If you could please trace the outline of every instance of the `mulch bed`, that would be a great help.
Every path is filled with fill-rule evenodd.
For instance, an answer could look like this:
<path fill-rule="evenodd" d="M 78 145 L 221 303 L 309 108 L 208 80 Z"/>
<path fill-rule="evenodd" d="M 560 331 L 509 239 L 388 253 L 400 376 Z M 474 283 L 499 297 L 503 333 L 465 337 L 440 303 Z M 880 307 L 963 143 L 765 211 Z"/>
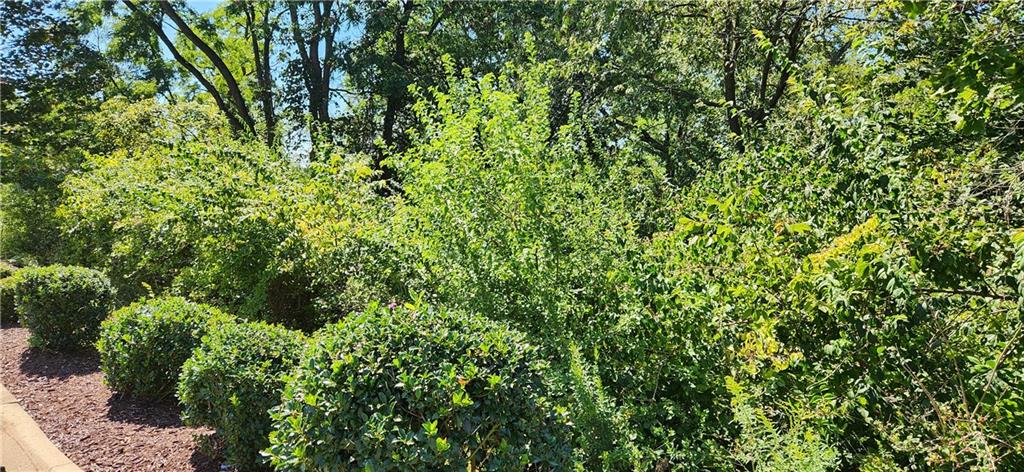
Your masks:
<path fill-rule="evenodd" d="M 81 468 L 87 471 L 220 471 L 219 461 L 201 452 L 193 436 L 210 436 L 210 430 L 186 427 L 180 422 L 178 406 L 172 403 L 155 404 L 114 395 L 103 383 L 96 353 L 66 354 L 49 352 L 28 348 L 26 328 L 0 325 L 0 373 L 3 385 L 10 391 L 53 443 Z"/>

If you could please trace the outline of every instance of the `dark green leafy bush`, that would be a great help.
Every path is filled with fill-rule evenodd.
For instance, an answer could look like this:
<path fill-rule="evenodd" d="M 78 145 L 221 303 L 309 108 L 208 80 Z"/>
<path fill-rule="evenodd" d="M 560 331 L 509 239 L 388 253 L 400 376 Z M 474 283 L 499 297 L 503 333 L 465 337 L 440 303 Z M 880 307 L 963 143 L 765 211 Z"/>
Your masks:
<path fill-rule="evenodd" d="M 421 304 L 390 308 L 374 305 L 365 312 L 324 328 L 286 388 L 281 406 L 273 411 L 275 431 L 271 432 L 269 452 L 273 466 L 282 470 L 323 470 L 346 469 L 387 470 L 462 469 L 515 470 L 533 466 L 555 469 L 569 467 L 568 425 L 564 410 L 553 405 L 545 380 L 546 363 L 538 360 L 538 350 L 519 332 L 479 317 L 429 308 Z"/>
<path fill-rule="evenodd" d="M 217 325 L 232 322 L 233 317 L 207 305 L 193 303 L 179 297 L 167 297 L 139 301 L 116 311 L 107 319 L 103 321 L 99 339 L 96 345 L 100 355 L 100 367 L 104 374 L 105 382 L 116 391 L 140 397 L 159 399 L 173 394 L 178 380 L 181 367 L 199 344 L 202 337 Z"/>
<path fill-rule="evenodd" d="M 24 269 L 18 272 L 15 293 L 20 323 L 30 331 L 29 343 L 36 347 L 55 350 L 72 350 L 85 348 L 95 341 L 102 320 L 109 312 L 115 294 L 108 279 L 100 272 L 82 267 L 54 265 L 45 267 Z"/>
<path fill-rule="evenodd" d="M 177 390 L 177 396 L 183 408 L 183 419 L 189 425 L 207 425 L 215 428 L 225 444 L 225 453 L 228 463 L 246 470 L 264 465 L 260 451 L 268 446 L 268 437 L 271 427 L 269 410 L 279 403 L 285 380 L 283 376 L 297 364 L 306 345 L 305 336 L 300 332 L 260 322 L 235 324 L 229 323 L 222 324 L 203 337 L 202 343 L 183 366 Z"/>

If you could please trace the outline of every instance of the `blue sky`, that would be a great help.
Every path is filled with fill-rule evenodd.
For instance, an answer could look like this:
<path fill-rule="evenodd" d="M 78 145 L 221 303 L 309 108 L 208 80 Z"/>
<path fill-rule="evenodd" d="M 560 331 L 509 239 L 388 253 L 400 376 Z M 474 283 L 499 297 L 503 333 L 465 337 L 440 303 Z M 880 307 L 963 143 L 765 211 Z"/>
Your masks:
<path fill-rule="evenodd" d="M 220 1 L 208 0 L 191 0 L 186 2 L 188 5 L 190 7 L 198 12 L 207 12 L 214 9 L 220 4 Z"/>

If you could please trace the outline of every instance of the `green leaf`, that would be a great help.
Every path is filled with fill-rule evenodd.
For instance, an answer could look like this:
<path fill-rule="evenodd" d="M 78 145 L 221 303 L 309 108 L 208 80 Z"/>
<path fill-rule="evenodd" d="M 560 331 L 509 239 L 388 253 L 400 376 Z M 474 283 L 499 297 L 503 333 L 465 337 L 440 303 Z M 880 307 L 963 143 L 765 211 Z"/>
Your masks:
<path fill-rule="evenodd" d="M 470 399 L 468 394 L 463 390 L 458 390 L 452 394 L 452 401 L 455 406 L 462 407 L 468 406 L 473 404 L 473 401 Z"/>
<path fill-rule="evenodd" d="M 1024 244 L 1024 228 L 1018 228 L 1010 237 L 1011 242 L 1016 245 L 1020 245 Z"/>
<path fill-rule="evenodd" d="M 788 225 L 785 228 L 788 233 L 793 234 L 799 234 L 811 230 L 812 226 L 807 222 L 801 222 Z"/>
<path fill-rule="evenodd" d="M 439 453 L 443 453 L 447 451 L 450 447 L 450 443 L 444 438 L 439 437 L 435 439 L 435 447 Z"/>
<path fill-rule="evenodd" d="M 424 430 L 428 437 L 432 437 L 437 435 L 438 431 L 437 424 L 437 420 L 433 420 L 435 421 L 425 422 L 423 425 Z"/>

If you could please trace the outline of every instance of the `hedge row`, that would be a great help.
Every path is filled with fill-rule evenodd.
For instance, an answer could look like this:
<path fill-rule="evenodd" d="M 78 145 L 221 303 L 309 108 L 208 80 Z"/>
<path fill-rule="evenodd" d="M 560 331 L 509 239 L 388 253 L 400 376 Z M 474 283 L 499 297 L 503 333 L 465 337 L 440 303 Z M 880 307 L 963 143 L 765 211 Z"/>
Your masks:
<path fill-rule="evenodd" d="M 81 267 L 51 266 L 21 270 L 1 287 L 14 290 L 23 325 L 30 330 L 32 346 L 58 350 L 81 349 L 95 344 L 106 383 L 118 393 L 158 400 L 176 393 L 186 424 L 212 426 L 224 442 L 227 461 L 240 469 L 318 470 L 338 468 L 381 469 L 562 469 L 571 462 L 570 424 L 565 408 L 559 407 L 548 387 L 547 365 L 524 335 L 504 325 L 463 313 L 438 310 L 422 303 L 390 308 L 374 305 L 308 337 L 300 332 L 262 322 L 241 322 L 216 308 L 172 296 L 142 300 L 109 313 L 115 294 L 104 274 Z"/>

